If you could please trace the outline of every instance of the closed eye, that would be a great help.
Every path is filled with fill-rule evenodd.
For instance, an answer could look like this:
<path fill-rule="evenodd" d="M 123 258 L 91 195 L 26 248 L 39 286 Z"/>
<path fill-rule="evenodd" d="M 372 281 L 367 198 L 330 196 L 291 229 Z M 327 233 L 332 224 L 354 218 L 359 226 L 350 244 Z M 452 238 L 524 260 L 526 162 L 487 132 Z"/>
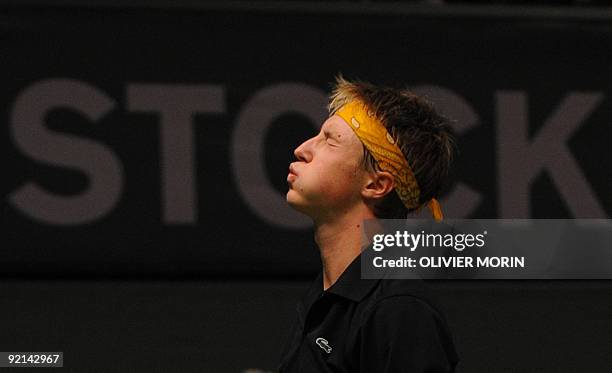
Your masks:
<path fill-rule="evenodd" d="M 329 132 L 324 132 L 324 135 L 327 143 L 333 146 L 338 146 L 338 140 L 333 137 Z"/>
<path fill-rule="evenodd" d="M 337 147 L 338 145 L 336 140 L 332 138 L 326 138 L 326 141 L 330 146 Z"/>

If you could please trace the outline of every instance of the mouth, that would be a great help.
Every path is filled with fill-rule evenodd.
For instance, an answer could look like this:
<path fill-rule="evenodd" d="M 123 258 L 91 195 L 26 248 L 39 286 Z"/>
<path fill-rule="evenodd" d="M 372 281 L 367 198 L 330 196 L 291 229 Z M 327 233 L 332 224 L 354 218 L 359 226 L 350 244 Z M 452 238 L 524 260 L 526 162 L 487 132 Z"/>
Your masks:
<path fill-rule="evenodd" d="M 294 165 L 290 165 L 288 170 L 288 174 L 291 175 L 297 176 L 297 174 L 293 166 Z"/>
<path fill-rule="evenodd" d="M 297 176 L 297 174 L 294 168 L 290 165 L 288 170 L 287 181 L 290 182 L 294 180 Z"/>

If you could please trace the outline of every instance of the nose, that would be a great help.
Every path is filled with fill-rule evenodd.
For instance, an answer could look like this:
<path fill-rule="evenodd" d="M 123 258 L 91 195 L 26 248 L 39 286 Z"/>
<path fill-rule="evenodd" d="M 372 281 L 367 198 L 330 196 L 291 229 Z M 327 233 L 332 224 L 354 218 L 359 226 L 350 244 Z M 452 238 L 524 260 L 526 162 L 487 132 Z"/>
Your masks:
<path fill-rule="evenodd" d="M 300 145 L 294 150 L 294 154 L 297 159 L 304 162 L 309 162 L 312 158 L 311 144 L 313 139 L 312 137 L 311 139 L 307 140 Z"/>

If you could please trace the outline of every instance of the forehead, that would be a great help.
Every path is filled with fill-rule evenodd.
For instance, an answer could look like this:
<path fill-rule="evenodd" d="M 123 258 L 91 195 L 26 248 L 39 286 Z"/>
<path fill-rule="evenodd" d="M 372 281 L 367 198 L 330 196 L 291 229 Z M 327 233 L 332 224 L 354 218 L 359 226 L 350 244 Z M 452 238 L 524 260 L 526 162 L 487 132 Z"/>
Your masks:
<path fill-rule="evenodd" d="M 333 115 L 324 122 L 322 126 L 322 130 L 339 135 L 341 140 L 344 140 L 354 142 L 360 142 L 356 135 L 347 123 L 339 115 Z"/>

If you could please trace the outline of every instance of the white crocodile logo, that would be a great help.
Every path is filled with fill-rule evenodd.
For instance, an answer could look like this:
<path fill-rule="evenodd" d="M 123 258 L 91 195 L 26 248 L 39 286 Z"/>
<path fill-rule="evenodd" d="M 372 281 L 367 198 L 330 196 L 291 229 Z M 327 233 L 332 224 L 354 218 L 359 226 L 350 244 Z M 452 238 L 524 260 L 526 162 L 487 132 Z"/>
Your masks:
<path fill-rule="evenodd" d="M 320 337 L 315 340 L 315 341 L 317 345 L 327 353 L 331 353 L 332 349 L 328 341 L 324 338 Z"/>

